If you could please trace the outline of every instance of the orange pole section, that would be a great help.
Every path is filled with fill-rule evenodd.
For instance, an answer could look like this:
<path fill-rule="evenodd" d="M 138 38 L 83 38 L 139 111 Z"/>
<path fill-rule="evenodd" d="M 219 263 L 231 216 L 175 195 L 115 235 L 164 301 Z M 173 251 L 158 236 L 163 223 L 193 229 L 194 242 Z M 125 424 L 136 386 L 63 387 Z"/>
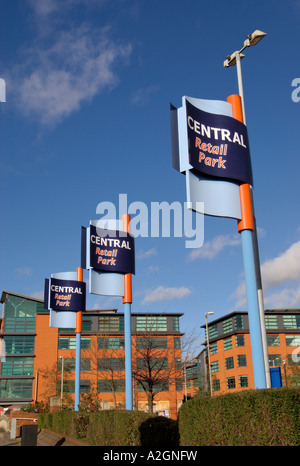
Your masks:
<path fill-rule="evenodd" d="M 76 333 L 82 333 L 82 311 L 78 311 L 76 314 Z M 75 269 L 77 270 L 77 281 L 83 282 L 83 269 L 79 267 L 79 268 Z"/>
<path fill-rule="evenodd" d="M 238 223 L 238 231 L 240 232 L 247 229 L 250 230 L 254 230 L 253 212 L 252 205 L 251 193 L 250 184 L 244 183 L 239 186 L 241 210 L 242 219 Z M 239 95 L 232 95 L 227 97 L 227 102 L 231 103 L 233 112 L 233 117 L 243 123 L 243 118 L 241 98 Z"/>
<path fill-rule="evenodd" d="M 125 274 L 124 275 L 124 293 L 123 304 L 126 303 L 132 303 L 132 275 L 129 273 Z M 123 226 L 123 230 L 128 233 L 130 233 L 130 215 L 126 214 L 122 215 Z"/>

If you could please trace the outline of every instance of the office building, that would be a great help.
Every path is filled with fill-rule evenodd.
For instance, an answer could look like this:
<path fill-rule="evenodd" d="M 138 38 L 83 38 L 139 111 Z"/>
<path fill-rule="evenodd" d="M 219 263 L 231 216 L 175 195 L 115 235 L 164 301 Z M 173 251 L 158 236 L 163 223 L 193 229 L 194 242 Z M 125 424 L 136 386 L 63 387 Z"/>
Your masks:
<path fill-rule="evenodd" d="M 0 384 L 0 406 L 23 406 L 30 403 L 46 402 L 52 396 L 60 394 L 61 380 L 63 380 L 63 403 L 74 399 L 75 385 L 75 362 L 76 344 L 75 329 L 49 328 L 49 311 L 44 309 L 44 304 L 42 300 L 3 290 L 1 301 L 3 308 L 0 331 L 0 338 L 5 349 L 5 361 L 1 361 Z M 133 408 L 145 411 L 149 410 L 149 399 L 154 392 L 153 407 L 155 412 L 176 419 L 178 410 L 183 398 L 183 384 L 180 343 L 182 334 L 179 329 L 179 320 L 182 314 L 174 313 L 153 314 L 149 313 L 131 313 L 132 341 L 133 395 Z M 124 315 L 116 309 L 88 310 L 83 315 L 83 325 L 81 337 L 81 370 L 80 393 L 96 396 L 101 409 L 125 408 L 125 370 Z M 152 377 L 148 372 L 151 367 Z"/>
<path fill-rule="evenodd" d="M 213 395 L 255 388 L 252 367 L 251 347 L 248 316 L 248 312 L 233 312 L 208 323 Z M 269 363 L 270 367 L 280 367 L 282 380 L 282 385 L 300 385 L 299 369 L 300 353 L 300 309 L 274 309 L 265 311 L 265 321 Z M 204 369 L 204 364 L 208 365 L 208 357 L 204 357 L 202 352 L 200 365 L 207 380 L 202 380 L 207 387 L 208 373 L 208 367 Z M 201 325 L 204 330 L 206 325 Z M 204 344 L 207 346 L 207 340 Z"/>

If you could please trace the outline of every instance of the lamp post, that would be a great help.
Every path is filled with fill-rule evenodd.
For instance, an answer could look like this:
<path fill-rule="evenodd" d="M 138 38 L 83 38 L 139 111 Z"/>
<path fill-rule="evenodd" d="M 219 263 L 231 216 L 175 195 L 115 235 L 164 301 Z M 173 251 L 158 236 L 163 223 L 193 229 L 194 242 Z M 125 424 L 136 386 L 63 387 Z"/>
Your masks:
<path fill-rule="evenodd" d="M 62 360 L 61 369 L 61 394 L 60 407 L 62 410 L 63 396 L 63 384 L 64 368 L 64 356 L 60 356 L 59 360 L 60 359 Z"/>
<path fill-rule="evenodd" d="M 212 315 L 215 313 L 211 311 L 212 312 L 206 312 L 205 314 L 206 326 L 207 344 L 208 360 L 209 372 L 210 388 L 210 392 L 211 396 L 213 396 L 212 383 L 211 365 L 210 360 L 210 352 L 209 341 L 208 324 L 207 315 Z"/>
<path fill-rule="evenodd" d="M 260 318 L 260 323 L 262 339 L 263 354 L 265 371 L 266 383 L 267 388 L 271 388 L 271 383 L 269 365 L 265 324 L 264 311 L 264 305 L 263 296 L 261 275 L 259 255 L 257 235 L 256 219 L 255 218 L 254 209 L 253 194 L 251 189 L 252 199 L 253 219 L 254 227 L 252 237 L 254 258 L 258 301 Z M 237 75 L 239 94 L 241 98 L 243 118 L 243 121 L 246 126 L 245 106 L 243 86 L 241 66 L 241 59 L 246 56 L 242 53 L 247 47 L 254 46 L 267 35 L 265 33 L 256 29 L 252 34 L 248 35 L 244 42 L 244 46 L 238 51 L 233 52 L 231 55 L 227 56 L 224 62 L 224 67 L 227 67 L 236 65 L 237 69 Z"/>

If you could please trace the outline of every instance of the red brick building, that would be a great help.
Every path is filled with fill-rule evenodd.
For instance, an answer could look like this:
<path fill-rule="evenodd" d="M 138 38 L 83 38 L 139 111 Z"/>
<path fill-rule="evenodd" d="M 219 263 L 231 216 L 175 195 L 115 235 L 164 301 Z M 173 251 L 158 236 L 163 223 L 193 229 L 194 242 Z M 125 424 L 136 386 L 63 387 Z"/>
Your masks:
<path fill-rule="evenodd" d="M 3 305 L 3 317 L 1 322 L 0 337 L 5 342 L 6 360 L 1 363 L 0 382 L 0 406 L 21 406 L 32 402 L 37 403 L 48 400 L 50 396 L 60 395 L 62 362 L 64 366 L 63 385 L 64 389 L 63 402 L 68 398 L 74 400 L 75 384 L 75 363 L 76 341 L 74 329 L 49 328 L 49 311 L 44 310 L 43 301 L 3 290 L 1 301 Z M 132 333 L 132 366 L 137 378 L 133 380 L 133 404 L 136 409 L 146 411 L 148 407 L 148 398 L 143 381 L 147 364 L 151 365 L 152 373 L 156 374 L 154 404 L 154 411 L 175 419 L 183 397 L 183 377 L 180 363 L 181 359 L 179 319 L 182 314 L 150 314 L 132 313 L 131 321 Z M 80 393 L 96 394 L 101 408 L 125 407 L 125 384 L 124 315 L 116 309 L 88 311 L 84 312 L 81 348 L 81 376 Z"/>
<path fill-rule="evenodd" d="M 248 317 L 248 312 L 234 312 L 212 321 L 208 325 L 210 349 L 210 355 L 213 395 L 255 388 L 254 383 L 252 364 L 251 346 Z M 280 367 L 282 381 L 282 385 L 299 385 L 300 379 L 299 375 L 300 351 L 300 309 L 276 309 L 272 310 L 265 310 L 265 323 L 268 349 L 269 367 Z M 207 387 L 208 372 L 208 364 L 206 350 L 199 356 L 202 378 Z M 201 327 L 205 329 L 205 324 Z M 204 344 L 207 346 L 207 340 Z"/>

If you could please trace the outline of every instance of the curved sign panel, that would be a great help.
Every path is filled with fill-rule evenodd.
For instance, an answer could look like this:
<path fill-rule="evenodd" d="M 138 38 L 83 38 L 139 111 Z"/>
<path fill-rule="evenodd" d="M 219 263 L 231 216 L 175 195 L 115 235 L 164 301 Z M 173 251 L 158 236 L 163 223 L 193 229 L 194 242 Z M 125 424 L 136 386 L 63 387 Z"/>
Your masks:
<path fill-rule="evenodd" d="M 94 225 L 90 225 L 90 265 L 93 269 L 106 272 L 129 273 L 135 274 L 134 237 L 128 233 L 121 231 L 114 231 L 98 228 Z"/>
<path fill-rule="evenodd" d="M 224 115 L 209 113 L 199 109 L 186 99 L 187 122 L 188 138 L 189 163 L 197 172 L 215 177 L 232 180 L 253 185 L 252 172 L 248 138 L 246 126 L 234 118 Z"/>

